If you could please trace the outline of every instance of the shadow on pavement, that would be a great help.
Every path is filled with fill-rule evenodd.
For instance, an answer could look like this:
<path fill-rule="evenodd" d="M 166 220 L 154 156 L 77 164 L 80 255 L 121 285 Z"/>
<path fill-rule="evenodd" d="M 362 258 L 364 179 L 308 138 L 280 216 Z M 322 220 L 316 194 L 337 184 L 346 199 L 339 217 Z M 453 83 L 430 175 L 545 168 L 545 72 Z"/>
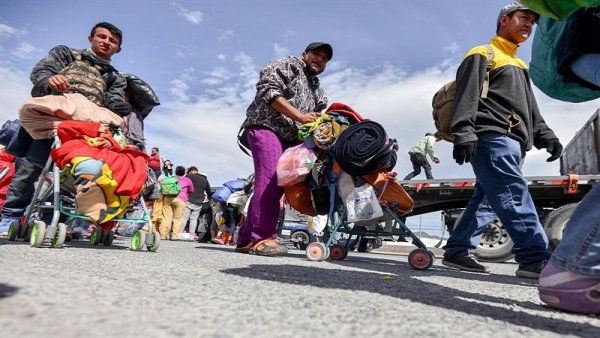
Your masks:
<path fill-rule="evenodd" d="M 0 299 L 10 297 L 14 295 L 18 290 L 19 288 L 6 284 L 0 283 Z"/>
<path fill-rule="evenodd" d="M 433 271 L 436 276 L 466 277 L 463 273 L 442 269 L 434 269 L 422 272 L 410 269 L 407 263 L 399 263 L 406 266 L 406 271 L 395 261 L 374 263 L 371 259 L 367 268 L 394 275 L 393 279 L 384 279 L 382 273 L 319 268 L 293 265 L 266 265 L 258 264 L 243 268 L 225 269 L 223 273 L 274 282 L 323 288 L 371 292 L 450 310 L 463 312 L 467 314 L 491 318 L 530 328 L 562 334 L 571 334 L 600 337 L 600 328 L 586 323 L 579 323 L 528 313 L 514 308 L 517 307 L 533 309 L 549 315 L 554 311 L 529 301 L 521 301 L 467 292 L 420 280 L 414 277 L 431 275 Z M 502 276 L 486 275 L 480 279 L 490 282 L 498 281 Z M 362 268 L 361 264 L 353 263 L 351 267 Z M 469 279 L 478 276 L 471 273 Z M 504 284 L 508 277 L 504 276 Z"/>

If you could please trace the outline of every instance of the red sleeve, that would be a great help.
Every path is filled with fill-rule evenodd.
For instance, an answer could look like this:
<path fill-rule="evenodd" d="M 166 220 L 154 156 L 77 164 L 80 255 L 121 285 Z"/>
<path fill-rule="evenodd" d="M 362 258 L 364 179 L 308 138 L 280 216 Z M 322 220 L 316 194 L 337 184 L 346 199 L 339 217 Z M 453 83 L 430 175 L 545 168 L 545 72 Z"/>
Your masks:
<path fill-rule="evenodd" d="M 83 136 L 93 137 L 97 137 L 100 126 L 99 122 L 84 121 L 64 120 L 59 125 L 57 129 L 57 134 L 63 143 L 69 140 L 74 139 L 78 139 L 83 138 Z"/>

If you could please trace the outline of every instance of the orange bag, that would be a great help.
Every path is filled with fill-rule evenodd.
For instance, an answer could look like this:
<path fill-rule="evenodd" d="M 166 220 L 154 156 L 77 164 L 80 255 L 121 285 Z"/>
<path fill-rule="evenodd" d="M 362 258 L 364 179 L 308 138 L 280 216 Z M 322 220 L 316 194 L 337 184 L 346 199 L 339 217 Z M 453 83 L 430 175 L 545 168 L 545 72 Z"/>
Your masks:
<path fill-rule="evenodd" d="M 311 194 L 311 190 L 309 186 L 307 180 L 291 185 L 284 187 L 284 191 L 285 197 L 291 207 L 302 214 L 309 216 L 316 216 L 317 213 L 313 205 Z"/>
<path fill-rule="evenodd" d="M 380 172 L 363 176 L 364 179 L 375 189 L 380 201 L 385 201 L 387 204 L 398 216 L 402 216 L 411 212 L 414 206 L 414 202 L 397 180 L 395 180 L 395 173 L 387 172 Z"/>

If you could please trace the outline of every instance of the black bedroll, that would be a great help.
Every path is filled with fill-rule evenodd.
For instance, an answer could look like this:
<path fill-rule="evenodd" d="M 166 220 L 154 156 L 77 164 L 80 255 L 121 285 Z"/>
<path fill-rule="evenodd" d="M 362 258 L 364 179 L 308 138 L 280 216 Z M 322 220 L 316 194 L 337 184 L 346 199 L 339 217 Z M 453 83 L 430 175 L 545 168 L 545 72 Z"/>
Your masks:
<path fill-rule="evenodd" d="M 359 123 L 352 125 L 342 132 L 336 141 L 330 149 L 335 159 L 343 171 L 353 176 L 361 176 L 380 171 L 388 171 L 392 170 L 396 163 L 398 146 L 396 140 L 388 138 L 384 129 L 379 123 L 372 121 L 364 121 Z"/>

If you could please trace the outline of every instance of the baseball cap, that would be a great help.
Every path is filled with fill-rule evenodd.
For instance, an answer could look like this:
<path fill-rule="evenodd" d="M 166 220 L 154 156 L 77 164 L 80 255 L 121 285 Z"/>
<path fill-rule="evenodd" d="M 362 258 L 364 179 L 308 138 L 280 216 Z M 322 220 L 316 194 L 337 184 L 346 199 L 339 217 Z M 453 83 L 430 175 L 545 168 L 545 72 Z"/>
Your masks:
<path fill-rule="evenodd" d="M 307 52 L 318 49 L 319 48 L 324 48 L 326 51 L 328 55 L 328 60 L 331 60 L 333 56 L 333 50 L 330 44 L 323 42 L 312 42 L 305 48 L 305 52 Z"/>
<path fill-rule="evenodd" d="M 539 14 L 533 11 L 529 8 L 523 5 L 518 1 L 514 1 L 514 2 L 510 4 L 503 7 L 502 8 L 498 16 L 498 21 L 502 16 L 506 16 L 511 14 L 514 12 L 519 10 L 524 11 L 530 11 L 534 13 L 536 17 L 536 22 L 539 18 Z"/>

